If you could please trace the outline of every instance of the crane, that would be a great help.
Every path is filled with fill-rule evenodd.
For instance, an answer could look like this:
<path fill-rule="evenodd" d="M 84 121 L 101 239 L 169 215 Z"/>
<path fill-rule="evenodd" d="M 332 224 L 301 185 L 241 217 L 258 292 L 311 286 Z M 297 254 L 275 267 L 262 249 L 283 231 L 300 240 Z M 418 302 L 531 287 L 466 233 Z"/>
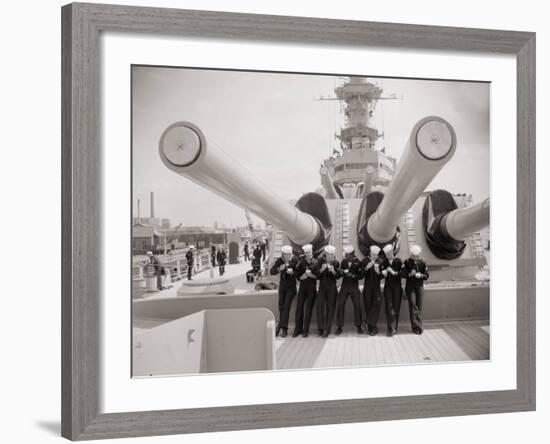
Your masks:
<path fill-rule="evenodd" d="M 172 233 L 168 239 L 167 240 L 165 235 L 165 255 L 166 253 L 167 245 L 169 242 L 172 246 L 172 249 L 174 249 L 172 243 L 178 232 L 183 225 L 181 222 L 178 226 L 177 224 L 176 230 Z"/>

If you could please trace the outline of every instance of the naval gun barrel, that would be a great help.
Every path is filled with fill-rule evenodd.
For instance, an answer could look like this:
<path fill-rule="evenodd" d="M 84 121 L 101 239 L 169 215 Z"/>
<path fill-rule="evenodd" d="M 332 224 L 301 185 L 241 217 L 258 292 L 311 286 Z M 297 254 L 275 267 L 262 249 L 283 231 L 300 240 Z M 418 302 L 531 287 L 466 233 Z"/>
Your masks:
<path fill-rule="evenodd" d="M 466 249 L 467 238 L 489 224 L 490 214 L 490 202 L 488 198 L 476 205 L 459 208 L 454 196 L 446 190 L 433 190 L 426 196 L 422 212 L 422 221 L 426 243 L 434 256 L 440 259 L 451 260 L 459 258 Z"/>
<path fill-rule="evenodd" d="M 490 218 L 490 200 L 488 198 L 483 201 L 475 205 L 451 211 L 445 215 L 441 224 L 444 228 L 450 237 L 456 240 L 463 240 L 487 226 L 488 226 Z"/>
<path fill-rule="evenodd" d="M 375 213 L 368 219 L 367 232 L 372 240 L 379 243 L 389 242 L 394 238 L 399 221 L 402 216 L 411 206 L 454 154 L 456 150 L 456 135 L 452 126 L 445 120 L 436 116 L 430 116 L 422 119 L 413 127 L 391 183 Z"/>
<path fill-rule="evenodd" d="M 301 211 L 288 202 L 268 190 L 236 161 L 222 151 L 207 142 L 203 132 L 195 125 L 188 122 L 176 122 L 168 127 L 161 136 L 159 144 L 159 152 L 162 162 L 171 170 L 214 192 L 241 207 L 246 209 L 284 231 L 294 243 L 301 245 L 315 242 L 323 235 L 323 231 L 318 220 L 313 216 Z"/>

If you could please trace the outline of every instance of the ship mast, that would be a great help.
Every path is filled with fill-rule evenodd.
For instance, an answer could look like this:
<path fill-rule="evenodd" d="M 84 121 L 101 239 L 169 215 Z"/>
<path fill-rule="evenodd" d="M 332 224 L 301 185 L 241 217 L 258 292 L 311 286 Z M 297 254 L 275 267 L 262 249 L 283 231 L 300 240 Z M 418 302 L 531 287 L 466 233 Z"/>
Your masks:
<path fill-rule="evenodd" d="M 382 97 L 383 89 L 365 77 L 350 76 L 334 90 L 335 97 L 321 98 L 317 100 L 339 100 L 343 105 L 343 110 L 345 118 L 345 124 L 335 136 L 340 142 L 340 152 L 335 151 L 336 156 L 332 156 L 324 161 L 321 173 L 323 186 L 329 199 L 333 193 L 333 188 L 342 198 L 359 198 L 366 193 L 374 186 L 386 187 L 392 179 L 395 168 L 395 159 L 385 154 L 385 148 L 378 149 L 377 142 L 383 135 L 375 125 L 374 120 L 377 102 L 381 100 L 394 100 L 398 98 L 394 95 Z"/>
<path fill-rule="evenodd" d="M 350 77 L 349 81 L 345 82 L 342 86 L 336 88 L 335 92 L 337 99 L 345 103 L 344 113 L 346 118 L 346 124 L 336 136 L 340 141 L 341 150 L 364 149 L 374 149 L 377 141 L 381 136 L 377 128 L 372 125 L 372 118 L 376 107 L 377 101 L 381 98 L 382 89 L 376 85 L 367 81 L 367 79 L 362 77 Z"/>

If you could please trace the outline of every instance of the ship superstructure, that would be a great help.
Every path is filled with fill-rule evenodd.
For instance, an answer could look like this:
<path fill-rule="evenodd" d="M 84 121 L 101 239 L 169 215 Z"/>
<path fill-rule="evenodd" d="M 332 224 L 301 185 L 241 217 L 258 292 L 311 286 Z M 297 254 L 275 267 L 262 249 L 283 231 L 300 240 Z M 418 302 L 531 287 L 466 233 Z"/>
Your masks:
<path fill-rule="evenodd" d="M 320 172 L 322 182 L 328 197 L 353 198 L 360 198 L 376 187 L 387 187 L 393 177 L 396 165 L 396 159 L 386 154 L 385 147 L 380 147 L 378 141 L 383 135 L 373 122 L 378 100 L 394 99 L 397 97 L 382 97 L 382 88 L 363 77 L 351 77 L 335 89 L 335 98 L 323 98 L 319 100 L 339 100 L 343 105 L 343 110 L 345 117 L 345 124 L 335 136 L 339 142 L 340 150 L 335 150 L 334 155 L 324 161 Z"/>

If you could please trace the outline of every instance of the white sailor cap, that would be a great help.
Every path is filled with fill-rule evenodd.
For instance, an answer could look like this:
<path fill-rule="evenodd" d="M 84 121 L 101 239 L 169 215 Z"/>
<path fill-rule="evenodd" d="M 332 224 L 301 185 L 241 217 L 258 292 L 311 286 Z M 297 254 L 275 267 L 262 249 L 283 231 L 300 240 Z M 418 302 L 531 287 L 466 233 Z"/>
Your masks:
<path fill-rule="evenodd" d="M 190 249 L 194 249 L 195 248 L 194 245 L 190 245 L 189 248 Z"/>
<path fill-rule="evenodd" d="M 335 247 L 331 245 L 328 245 L 324 247 L 324 252 L 328 254 L 335 254 L 336 250 L 336 248 Z"/>
<path fill-rule="evenodd" d="M 148 251 L 147 250 L 146 255 L 150 256 L 153 255 L 152 251 Z"/>
<path fill-rule="evenodd" d="M 376 245 L 372 245 L 371 247 L 370 245 L 370 253 L 373 254 L 379 254 L 381 249 L 377 246 Z"/>
<path fill-rule="evenodd" d="M 420 255 L 421 251 L 422 253 L 422 248 L 418 245 L 413 245 L 410 249 L 410 253 L 415 256 Z"/>
<path fill-rule="evenodd" d="M 343 248 L 344 253 L 347 254 L 354 252 L 354 247 L 351 245 L 345 245 Z"/>
<path fill-rule="evenodd" d="M 388 245 L 385 245 L 383 249 L 384 253 L 386 253 L 386 254 L 392 251 L 393 251 L 393 246 L 390 244 L 386 244 Z"/>
<path fill-rule="evenodd" d="M 281 252 L 284 254 L 291 254 L 292 252 L 292 247 L 287 245 L 286 245 L 281 248 Z"/>
<path fill-rule="evenodd" d="M 307 244 L 303 246 L 302 249 L 305 252 L 312 252 L 313 250 L 313 246 L 311 244 Z"/>

